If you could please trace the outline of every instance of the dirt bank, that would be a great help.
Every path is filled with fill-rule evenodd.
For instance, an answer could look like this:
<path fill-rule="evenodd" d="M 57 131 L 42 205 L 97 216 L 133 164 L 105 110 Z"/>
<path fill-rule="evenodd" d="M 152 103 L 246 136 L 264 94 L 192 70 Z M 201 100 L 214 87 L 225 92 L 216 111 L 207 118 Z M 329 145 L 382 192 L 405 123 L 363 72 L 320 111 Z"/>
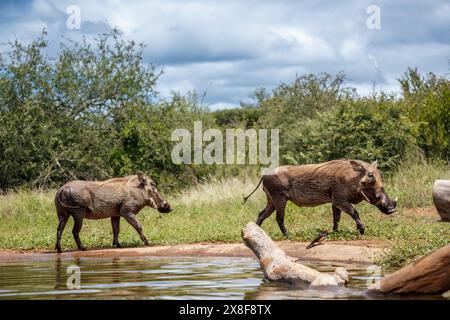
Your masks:
<path fill-rule="evenodd" d="M 253 253 L 241 243 L 198 243 L 196 244 L 183 244 L 167 246 L 159 246 L 132 248 L 110 249 L 93 249 L 86 251 L 68 251 L 59 255 L 63 258 L 73 258 L 90 257 L 94 258 L 109 257 L 164 256 L 219 256 L 242 257 L 252 257 Z M 357 264 L 372 264 L 377 255 L 388 249 L 386 243 L 375 241 L 331 241 L 313 248 L 306 250 L 307 242 L 281 241 L 276 243 L 289 255 L 307 261 L 314 261 L 335 262 Z M 54 258 L 58 255 L 53 251 L 28 251 L 22 252 L 11 250 L 4 250 L 0 252 L 0 261 L 5 261 L 21 259 L 37 259 Z"/>
<path fill-rule="evenodd" d="M 429 207 L 425 208 L 413 208 L 407 209 L 404 211 L 406 215 L 432 218 L 433 220 L 440 221 L 441 219 L 435 207 Z"/>

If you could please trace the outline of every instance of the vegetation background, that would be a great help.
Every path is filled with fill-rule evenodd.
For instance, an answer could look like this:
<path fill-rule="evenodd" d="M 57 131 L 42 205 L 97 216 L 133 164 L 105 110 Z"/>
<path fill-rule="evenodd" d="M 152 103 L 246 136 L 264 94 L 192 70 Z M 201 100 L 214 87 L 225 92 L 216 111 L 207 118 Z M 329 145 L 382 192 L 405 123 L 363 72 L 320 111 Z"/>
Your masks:
<path fill-rule="evenodd" d="M 170 139 L 172 130 L 179 128 L 193 129 L 193 120 L 203 120 L 203 128 L 280 128 L 280 159 L 283 164 L 300 164 L 320 162 L 338 158 L 355 158 L 367 161 L 377 159 L 386 175 L 388 192 L 399 194 L 401 209 L 432 207 L 430 196 L 433 179 L 449 178 L 450 140 L 450 79 L 432 73 L 420 74 L 417 69 L 408 69 L 398 80 L 402 91 L 398 94 L 382 92 L 362 97 L 352 88 L 347 86 L 345 75 L 313 74 L 299 75 L 290 83 L 282 83 L 271 91 L 261 87 L 250 94 L 254 101 L 235 109 L 212 111 L 202 103 L 202 95 L 195 92 L 183 95 L 175 92 L 169 97 L 162 98 L 156 90 L 158 78 L 163 70 L 143 63 L 144 45 L 122 39 L 117 31 L 100 35 L 95 43 L 63 41 L 57 56 L 49 56 L 46 50 L 48 43 L 46 31 L 40 37 L 29 44 L 12 42 L 9 51 L 0 55 L 0 192 L 5 194 L 0 199 L 0 248 L 52 248 L 56 222 L 52 200 L 53 189 L 71 179 L 99 180 L 144 171 L 154 178 L 162 192 L 170 196 L 180 209 L 169 218 L 144 220 L 144 227 L 156 243 L 207 241 L 239 241 L 239 228 L 249 220 L 253 220 L 264 205 L 260 194 L 246 208 L 240 205 L 242 195 L 251 189 L 259 171 L 257 165 L 176 165 L 171 160 L 171 151 L 174 144 Z M 384 219 L 371 208 L 367 208 L 368 232 L 364 237 L 394 241 L 392 254 L 384 260 L 391 266 L 401 265 L 413 258 L 450 242 L 450 227 L 424 216 L 410 216 L 401 212 L 391 220 Z M 312 213 L 306 216 L 287 214 L 287 224 L 294 231 L 293 239 L 310 240 L 318 230 L 332 223 L 328 206 L 304 210 Z M 110 233 L 109 225 L 106 221 L 101 232 L 90 233 L 88 242 L 102 246 L 110 243 L 97 238 Z M 333 238 L 352 239 L 358 236 L 352 225 Z M 278 231 L 267 221 L 274 234 Z"/>

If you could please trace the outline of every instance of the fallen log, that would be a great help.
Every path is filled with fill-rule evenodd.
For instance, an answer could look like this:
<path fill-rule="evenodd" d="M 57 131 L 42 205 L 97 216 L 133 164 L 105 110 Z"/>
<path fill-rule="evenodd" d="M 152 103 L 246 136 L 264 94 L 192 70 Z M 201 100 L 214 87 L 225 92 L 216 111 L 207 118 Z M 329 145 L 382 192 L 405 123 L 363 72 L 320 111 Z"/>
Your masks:
<path fill-rule="evenodd" d="M 434 184 L 433 189 L 432 195 L 433 197 L 433 201 L 437 210 L 443 221 L 450 221 L 450 180 L 436 180 Z"/>
<path fill-rule="evenodd" d="M 245 245 L 253 251 L 259 260 L 263 272 L 266 279 L 270 281 L 288 282 L 315 288 L 320 287 L 337 287 L 348 282 L 348 272 L 343 268 L 336 268 L 334 275 L 325 274 L 303 265 L 297 261 L 297 259 L 289 256 L 275 244 L 269 236 L 258 226 L 254 222 L 250 222 L 242 229 L 242 237 Z"/>
<path fill-rule="evenodd" d="M 410 293 L 433 294 L 440 294 L 450 290 L 450 245 L 441 248 L 413 263 L 389 275 L 382 279 L 378 288 L 371 288 L 371 291 L 377 291 L 383 293 L 390 293 L 403 294 Z"/>

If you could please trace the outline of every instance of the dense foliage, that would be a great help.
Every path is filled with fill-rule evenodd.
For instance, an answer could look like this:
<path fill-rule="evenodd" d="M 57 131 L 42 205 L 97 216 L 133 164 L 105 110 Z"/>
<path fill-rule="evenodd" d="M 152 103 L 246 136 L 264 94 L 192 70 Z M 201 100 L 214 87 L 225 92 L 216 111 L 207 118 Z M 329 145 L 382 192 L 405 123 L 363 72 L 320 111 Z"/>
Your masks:
<path fill-rule="evenodd" d="M 412 121 L 418 124 L 417 143 L 426 154 L 428 156 L 443 158 L 448 161 L 450 158 L 450 82 L 448 78 L 439 77 L 432 73 L 428 74 L 423 78 L 416 69 L 409 69 L 399 81 L 403 91 L 403 105 Z"/>
<path fill-rule="evenodd" d="M 450 79 L 430 73 L 422 77 L 415 68 L 408 70 L 399 81 L 402 89 L 402 95 L 397 97 L 381 94 L 360 98 L 354 89 L 345 86 L 345 75 L 311 74 L 297 76 L 292 83 L 282 83 L 271 92 L 261 87 L 253 93 L 253 102 L 231 110 L 210 111 L 200 103 L 201 99 L 195 94 L 183 96 L 176 93 L 167 98 L 161 98 L 155 90 L 160 72 L 154 66 L 143 63 L 143 45 L 123 40 L 117 31 L 102 35 L 93 43 L 87 41 L 62 43 L 56 56 L 48 56 L 46 33 L 29 44 L 14 42 L 10 44 L 10 51 L 0 54 L 0 190 L 23 186 L 50 186 L 71 179 L 98 179 L 134 173 L 138 170 L 146 171 L 169 188 L 184 186 L 213 175 L 237 175 L 250 166 L 190 165 L 176 165 L 171 160 L 171 134 L 174 128 L 192 129 L 194 120 L 203 120 L 203 128 L 279 128 L 281 132 L 281 159 L 283 163 L 308 163 L 347 157 L 371 161 L 378 158 L 383 168 L 391 169 L 412 150 L 423 152 L 426 156 L 448 160 L 450 155 Z"/>
<path fill-rule="evenodd" d="M 146 68 L 142 64 L 142 47 L 138 47 L 132 42 L 126 42 L 118 38 L 117 32 L 101 36 L 95 46 L 85 43 L 73 43 L 69 46 L 63 45 L 57 58 L 48 57 L 44 51 L 48 44 L 44 35 L 27 46 L 17 42 L 11 44 L 12 50 L 0 58 L 0 147 L 2 151 L 0 161 L 0 188 L 19 185 L 25 182 L 40 185 L 47 185 L 52 182 L 76 177 L 83 178 L 106 177 L 115 173 L 110 161 L 112 153 L 117 149 L 118 142 L 117 138 L 126 138 L 115 133 L 125 131 L 126 119 L 132 118 L 136 108 L 141 108 L 140 114 L 147 112 L 149 99 L 155 95 L 154 87 L 157 76 L 152 66 Z"/>
<path fill-rule="evenodd" d="M 341 158 L 355 158 L 367 161 L 378 159 L 381 167 L 388 169 L 394 167 L 403 155 L 415 149 L 414 124 L 402 112 L 393 99 L 382 96 L 362 99 L 357 101 L 346 101 L 331 111 L 319 114 L 315 119 L 309 119 L 302 125 L 286 132 L 284 159 L 291 163 L 310 163 L 321 162 Z"/>

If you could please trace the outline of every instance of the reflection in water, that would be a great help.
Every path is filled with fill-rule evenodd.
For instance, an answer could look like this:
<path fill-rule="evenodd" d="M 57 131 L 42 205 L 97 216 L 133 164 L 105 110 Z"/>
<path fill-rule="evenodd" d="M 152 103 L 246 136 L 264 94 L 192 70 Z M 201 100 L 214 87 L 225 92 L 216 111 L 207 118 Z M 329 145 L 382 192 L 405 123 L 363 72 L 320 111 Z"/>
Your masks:
<path fill-rule="evenodd" d="M 347 267 L 351 281 L 347 287 L 336 291 L 314 290 L 309 289 L 303 290 L 291 285 L 270 283 L 264 280 L 257 261 L 251 258 L 215 258 L 207 257 L 159 258 L 146 257 L 134 258 L 67 258 L 63 259 L 59 257 L 54 259 L 36 260 L 23 260 L 12 262 L 0 262 L 0 299 L 70 299 L 74 298 L 113 299 L 276 299 L 358 299 L 384 298 L 366 295 L 367 274 L 365 268 Z M 66 283 L 69 276 L 67 268 L 74 265 L 81 269 L 81 289 L 69 290 Z M 333 272 L 336 266 L 323 264 L 309 264 L 322 272 Z M 422 296 L 418 298 L 430 298 L 430 296 Z"/>
<path fill-rule="evenodd" d="M 66 286 L 63 283 L 62 277 L 61 262 L 61 258 L 58 256 L 55 261 L 55 274 L 56 278 L 55 281 L 55 285 L 54 289 L 56 290 L 61 289 Z"/>

